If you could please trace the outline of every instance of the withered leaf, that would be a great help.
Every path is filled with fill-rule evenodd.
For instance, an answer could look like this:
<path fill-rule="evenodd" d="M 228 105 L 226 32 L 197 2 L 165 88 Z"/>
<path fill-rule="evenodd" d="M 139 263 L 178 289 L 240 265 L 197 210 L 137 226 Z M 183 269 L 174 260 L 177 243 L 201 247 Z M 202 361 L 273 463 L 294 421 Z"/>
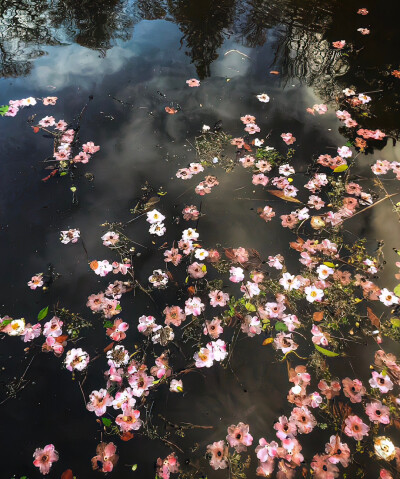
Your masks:
<path fill-rule="evenodd" d="M 317 311 L 319 312 L 314 312 L 313 316 L 313 320 L 317 322 L 318 322 L 322 321 L 324 314 L 324 312 L 322 311 Z"/>
<path fill-rule="evenodd" d="M 367 307 L 367 315 L 369 319 L 371 322 L 371 324 L 377 328 L 380 328 L 380 319 L 375 315 L 370 307 Z"/>
<path fill-rule="evenodd" d="M 267 190 L 268 192 L 269 193 L 288 202 L 301 203 L 298 199 L 290 196 L 285 195 L 285 194 L 283 191 L 279 190 Z"/>

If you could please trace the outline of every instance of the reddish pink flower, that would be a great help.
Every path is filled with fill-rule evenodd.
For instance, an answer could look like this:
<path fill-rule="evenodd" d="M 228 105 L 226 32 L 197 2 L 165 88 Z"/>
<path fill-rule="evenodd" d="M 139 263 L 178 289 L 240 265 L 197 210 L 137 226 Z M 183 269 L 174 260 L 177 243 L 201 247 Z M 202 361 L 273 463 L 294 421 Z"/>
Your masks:
<path fill-rule="evenodd" d="M 335 479 L 339 474 L 339 470 L 337 466 L 329 462 L 329 457 L 326 455 L 315 455 L 311 464 L 311 466 L 314 472 L 315 479 Z"/>
<path fill-rule="evenodd" d="M 126 338 L 126 336 L 125 332 L 129 327 L 128 323 L 124 322 L 123 321 L 122 319 L 118 318 L 114 320 L 114 324 L 111 328 L 107 328 L 106 334 L 112 339 L 115 341 L 120 341 Z"/>
<path fill-rule="evenodd" d="M 99 469 L 102 472 L 111 472 L 116 464 L 118 460 L 118 455 L 116 455 L 116 446 L 112 442 L 108 443 L 101 442 L 96 449 L 96 453 L 97 455 L 92 458 L 92 468 L 95 470 Z"/>
<path fill-rule="evenodd" d="M 333 464 L 336 464 L 340 462 L 343 466 L 343 467 L 347 467 L 350 459 L 350 450 L 347 444 L 341 442 L 339 436 L 332 435 L 330 438 L 330 442 L 326 444 L 325 449 L 326 453 L 330 456 L 328 460 Z"/>

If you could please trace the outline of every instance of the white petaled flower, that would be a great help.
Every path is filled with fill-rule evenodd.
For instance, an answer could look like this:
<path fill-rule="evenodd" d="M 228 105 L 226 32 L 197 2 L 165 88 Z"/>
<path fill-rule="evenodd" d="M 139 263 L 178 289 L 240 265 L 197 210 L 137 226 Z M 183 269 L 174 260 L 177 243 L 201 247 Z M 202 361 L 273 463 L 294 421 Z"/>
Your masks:
<path fill-rule="evenodd" d="M 19 336 L 24 332 L 25 328 L 25 321 L 23 318 L 19 319 L 12 320 L 7 329 L 7 332 L 9 336 Z"/>
<path fill-rule="evenodd" d="M 398 304 L 399 300 L 399 298 L 386 288 L 383 288 L 379 297 L 379 299 L 384 305 L 389 306 L 393 305 L 394 304 Z"/>
<path fill-rule="evenodd" d="M 196 230 L 197 229 L 189 228 L 182 232 L 182 239 L 186 241 L 187 240 L 197 240 L 199 236 L 199 235 Z"/>
<path fill-rule="evenodd" d="M 317 269 L 316 271 L 318 274 L 320 279 L 325 279 L 327 278 L 334 273 L 334 269 L 325 265 L 321 264 Z"/>
<path fill-rule="evenodd" d="M 309 302 L 319 301 L 323 298 L 324 294 L 323 290 L 322 290 L 318 288 L 314 285 L 305 288 L 306 298 Z"/>
<path fill-rule="evenodd" d="M 338 155 L 343 158 L 349 158 L 352 156 L 352 152 L 350 148 L 347 146 L 343 146 L 337 149 L 337 151 Z"/>
<path fill-rule="evenodd" d="M 66 231 L 61 231 L 61 237 L 60 239 L 63 244 L 73 243 L 77 242 L 80 236 L 80 230 L 76 229 L 70 229 Z"/>
<path fill-rule="evenodd" d="M 223 361 L 226 357 L 228 353 L 227 352 L 226 345 L 224 341 L 220 339 L 217 339 L 219 340 L 209 342 L 206 347 L 211 351 L 215 361 Z"/>
<path fill-rule="evenodd" d="M 301 284 L 300 280 L 294 275 L 289 274 L 291 273 L 285 272 L 287 273 L 283 273 L 282 277 L 279 281 L 279 283 L 283 286 L 285 290 L 291 291 L 292 290 L 296 290 L 300 288 Z"/>
<path fill-rule="evenodd" d="M 341 91 L 346 95 L 344 96 L 352 96 L 356 94 L 354 90 L 349 88 L 347 88 Z"/>
<path fill-rule="evenodd" d="M 158 210 L 154 209 L 152 210 L 153 211 L 147 212 L 147 221 L 151 224 L 157 223 L 161 223 L 164 221 L 165 217 L 165 216 L 161 214 Z"/>
<path fill-rule="evenodd" d="M 161 271 L 163 270 L 159 269 L 158 270 L 154 270 L 152 275 L 149 277 L 149 281 L 154 287 L 158 287 L 165 286 L 168 282 L 168 277 L 166 273 L 165 273 Z"/>
<path fill-rule="evenodd" d="M 195 253 L 195 257 L 200 260 L 204 260 L 209 254 L 207 250 L 199 248 L 200 249 L 196 249 Z"/>
<path fill-rule="evenodd" d="M 364 94 L 360 94 L 359 93 L 358 98 L 363 104 L 369 103 L 371 101 L 371 97 L 368 96 Z"/>
<path fill-rule="evenodd" d="M 166 230 L 164 223 L 159 222 L 161 223 L 152 223 L 149 229 L 150 234 L 153 234 L 158 236 L 162 236 L 165 234 Z"/>
<path fill-rule="evenodd" d="M 84 370 L 87 366 L 89 362 L 89 357 L 88 353 L 84 351 L 80 348 L 75 348 L 68 351 L 66 355 L 65 362 L 66 368 L 70 371 L 76 370 L 80 371 Z"/>
<path fill-rule="evenodd" d="M 210 126 L 205 124 L 202 126 L 202 131 L 205 132 L 209 131 L 210 130 Z"/>
<path fill-rule="evenodd" d="M 262 102 L 266 103 L 270 101 L 270 97 L 265 93 L 262 93 L 262 94 L 257 95 L 258 100 L 261 102 Z"/>

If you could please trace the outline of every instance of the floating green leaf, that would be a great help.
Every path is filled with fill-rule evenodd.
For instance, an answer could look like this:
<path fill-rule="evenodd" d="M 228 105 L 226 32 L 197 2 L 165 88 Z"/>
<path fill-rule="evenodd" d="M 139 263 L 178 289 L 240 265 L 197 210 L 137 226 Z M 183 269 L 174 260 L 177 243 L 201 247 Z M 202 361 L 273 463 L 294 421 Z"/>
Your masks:
<path fill-rule="evenodd" d="M 248 303 L 245 303 L 245 306 L 246 310 L 251 311 L 249 312 L 254 312 L 256 311 L 256 307 L 252 304 L 250 302 L 246 302 Z"/>
<path fill-rule="evenodd" d="M 321 346 L 314 344 L 315 348 L 322 354 L 328 357 L 335 357 L 339 356 L 339 353 L 336 353 L 332 351 L 330 351 L 326 349 L 321 347 Z"/>
<path fill-rule="evenodd" d="M 287 325 L 283 322 L 278 321 L 275 325 L 275 329 L 278 331 L 286 331 L 288 330 Z"/>
<path fill-rule="evenodd" d="M 103 425 L 107 427 L 111 426 L 112 422 L 109 418 L 107 418 L 103 417 L 102 420 Z"/>
<path fill-rule="evenodd" d="M 42 320 L 47 316 L 49 308 L 47 305 L 46 307 L 39 311 L 37 318 L 39 322 L 40 321 Z"/>
<path fill-rule="evenodd" d="M 396 317 L 392 317 L 390 320 L 393 327 L 398 328 L 400 328 L 400 319 Z"/>
<path fill-rule="evenodd" d="M 136 471 L 138 466 L 136 465 L 138 464 L 134 464 L 132 467 L 132 471 Z"/>
<path fill-rule="evenodd" d="M 343 164 L 341 165 L 340 165 L 333 170 L 334 173 L 340 173 L 346 171 L 348 169 L 348 165 L 347 164 Z"/>
<path fill-rule="evenodd" d="M 60 173 L 60 176 L 64 176 L 68 174 L 66 173 L 68 172 L 64 171 Z"/>
<path fill-rule="evenodd" d="M 76 192 L 77 188 L 74 186 L 73 185 L 70 189 L 73 193 Z"/>
<path fill-rule="evenodd" d="M 0 115 L 3 116 L 7 113 L 9 109 L 9 105 L 3 105 L 1 106 L 0 107 Z"/>
<path fill-rule="evenodd" d="M 335 264 L 334 264 L 331 262 L 326 262 L 322 263 L 326 266 L 327 266 L 331 268 L 335 268 Z"/>
<path fill-rule="evenodd" d="M 398 284 L 394 289 L 394 293 L 395 295 L 400 297 L 400 284 Z"/>

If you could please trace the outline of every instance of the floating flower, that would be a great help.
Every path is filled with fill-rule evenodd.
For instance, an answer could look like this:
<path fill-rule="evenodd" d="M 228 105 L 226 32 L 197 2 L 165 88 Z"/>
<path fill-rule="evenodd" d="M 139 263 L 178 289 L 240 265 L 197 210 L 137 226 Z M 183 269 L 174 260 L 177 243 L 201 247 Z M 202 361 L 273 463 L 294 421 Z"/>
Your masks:
<path fill-rule="evenodd" d="M 270 97 L 265 93 L 264 93 L 257 95 L 258 100 L 261 102 L 266 103 L 270 101 Z"/>
<path fill-rule="evenodd" d="M 70 371 L 76 370 L 80 371 L 84 370 L 87 366 L 89 362 L 89 357 L 88 353 L 84 351 L 80 348 L 73 348 L 67 352 L 65 360 L 66 369 Z"/>
<path fill-rule="evenodd" d="M 387 437 L 383 436 L 379 436 L 374 439 L 374 449 L 376 454 L 378 458 L 383 459 L 387 461 L 391 461 L 396 455 L 396 449 L 392 441 Z"/>
<path fill-rule="evenodd" d="M 55 449 L 54 444 L 48 444 L 43 449 L 37 448 L 34 453 L 33 456 L 35 460 L 33 462 L 34 465 L 39 468 L 39 470 L 43 475 L 47 475 L 50 471 L 50 469 L 53 463 L 58 461 L 59 457 L 58 453 Z"/>
<path fill-rule="evenodd" d="M 196 79 L 193 78 L 186 81 L 186 82 L 189 87 L 199 87 L 200 85 L 200 81 Z"/>
<path fill-rule="evenodd" d="M 116 447 L 113 442 L 107 443 L 101 442 L 96 449 L 96 455 L 92 459 L 92 468 L 95 470 L 99 469 L 102 472 L 111 472 L 116 464 L 118 460 L 118 455 L 116 455 Z"/>
<path fill-rule="evenodd" d="M 247 446 L 252 445 L 253 438 L 249 432 L 249 425 L 242 423 L 244 422 L 239 422 L 238 425 L 231 425 L 228 429 L 228 434 L 226 438 L 230 446 L 230 447 L 234 447 L 237 452 L 247 451 Z"/>

